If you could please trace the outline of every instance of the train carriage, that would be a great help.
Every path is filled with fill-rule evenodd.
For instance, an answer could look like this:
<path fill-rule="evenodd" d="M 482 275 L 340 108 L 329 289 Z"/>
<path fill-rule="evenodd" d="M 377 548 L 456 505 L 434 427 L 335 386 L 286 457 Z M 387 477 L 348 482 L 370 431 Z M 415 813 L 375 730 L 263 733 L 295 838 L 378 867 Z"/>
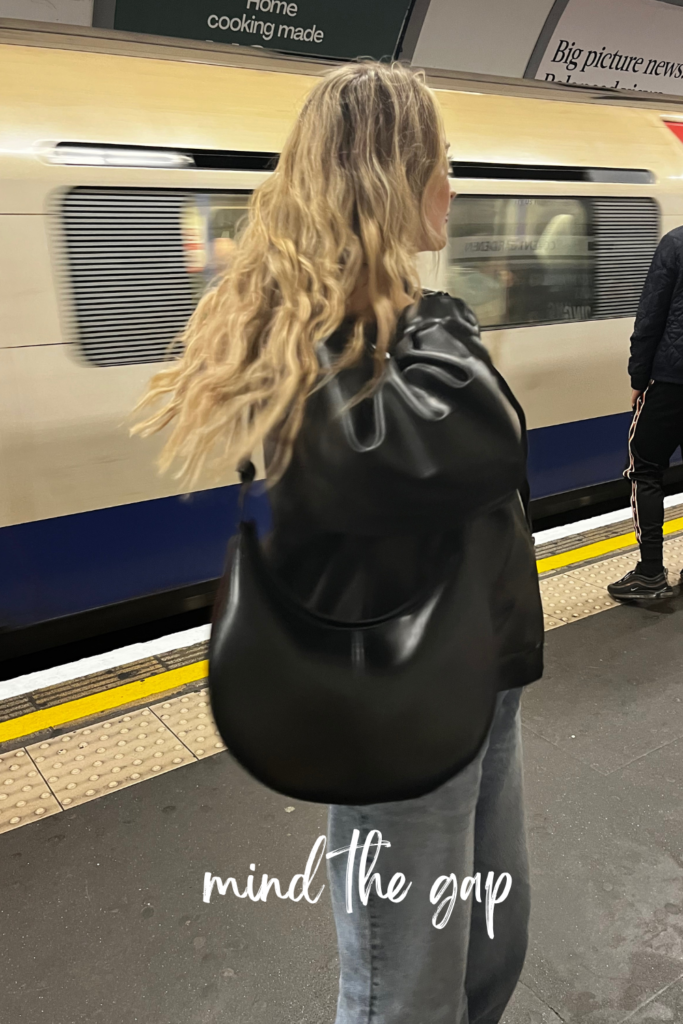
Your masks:
<path fill-rule="evenodd" d="M 158 476 L 154 465 L 163 439 L 130 439 L 129 415 L 150 376 L 172 352 L 177 335 L 203 292 L 228 258 L 251 192 L 271 172 L 298 108 L 325 65 L 246 49 L 76 30 L 38 31 L 0 21 L 0 543 L 0 641 L 4 657 L 99 628 L 157 617 L 210 602 L 235 518 L 236 477 L 204 481 L 188 496 L 175 478 Z M 629 338 L 642 282 L 660 235 L 683 222 L 683 103 L 476 78 L 428 70 L 444 113 L 455 189 L 447 250 L 438 258 L 420 258 L 425 285 L 448 289 L 470 303 L 481 321 L 484 342 L 526 409 L 530 433 L 530 474 L 536 509 L 566 509 L 608 492 L 623 469 L 630 391 L 626 368 Z M 262 494 L 255 507 L 262 526 L 268 525 L 267 495 Z"/>

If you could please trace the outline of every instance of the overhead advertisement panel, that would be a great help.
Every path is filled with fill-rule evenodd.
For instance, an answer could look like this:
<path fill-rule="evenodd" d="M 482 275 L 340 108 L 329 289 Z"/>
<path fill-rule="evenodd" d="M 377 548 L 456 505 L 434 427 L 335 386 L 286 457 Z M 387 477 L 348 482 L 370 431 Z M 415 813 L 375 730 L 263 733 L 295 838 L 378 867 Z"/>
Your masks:
<path fill-rule="evenodd" d="M 666 94 L 683 94 L 683 0 L 557 0 L 550 13 L 525 73 L 526 77 L 577 85 Z"/>
<path fill-rule="evenodd" d="M 361 56 L 389 59 L 395 55 L 412 0 L 311 0 L 172 0 L 162 3 L 157 0 L 116 0 L 114 27 L 120 30 L 250 46 L 314 56 L 352 59 Z"/>

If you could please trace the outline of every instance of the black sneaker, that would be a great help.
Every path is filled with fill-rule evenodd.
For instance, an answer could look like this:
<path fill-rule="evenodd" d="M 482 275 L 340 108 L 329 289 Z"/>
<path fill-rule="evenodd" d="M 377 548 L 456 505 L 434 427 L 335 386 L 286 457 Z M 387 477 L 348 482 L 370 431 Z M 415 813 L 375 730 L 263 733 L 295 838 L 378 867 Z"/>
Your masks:
<path fill-rule="evenodd" d="M 608 586 L 607 590 L 612 597 L 621 600 L 651 600 L 672 597 L 674 593 L 673 588 L 669 585 L 666 569 L 654 577 L 644 575 L 636 565 L 636 568 L 626 573 L 623 578 Z"/>

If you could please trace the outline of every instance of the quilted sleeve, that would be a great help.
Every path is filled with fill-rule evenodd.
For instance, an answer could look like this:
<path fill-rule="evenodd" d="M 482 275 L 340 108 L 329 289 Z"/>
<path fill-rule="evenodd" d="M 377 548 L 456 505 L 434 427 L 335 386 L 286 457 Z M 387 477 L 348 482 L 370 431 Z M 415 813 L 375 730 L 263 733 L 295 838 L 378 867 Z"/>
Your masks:
<path fill-rule="evenodd" d="M 662 338 L 667 321 L 673 291 L 678 275 L 678 248 L 670 232 L 662 238 L 656 251 L 645 281 L 637 313 L 634 330 L 631 339 L 631 352 L 628 367 L 632 388 L 641 391 L 646 388 L 650 380 L 655 353 Z"/>

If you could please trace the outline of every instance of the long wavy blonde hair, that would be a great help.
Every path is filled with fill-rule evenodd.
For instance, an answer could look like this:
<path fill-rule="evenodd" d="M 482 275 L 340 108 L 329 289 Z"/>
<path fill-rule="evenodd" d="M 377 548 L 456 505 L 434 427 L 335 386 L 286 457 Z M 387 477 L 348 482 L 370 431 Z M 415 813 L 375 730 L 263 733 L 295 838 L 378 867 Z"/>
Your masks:
<path fill-rule="evenodd" d="M 230 469 L 249 456 L 267 435 L 276 436 L 275 454 L 267 472 L 272 482 L 287 466 L 308 397 L 322 379 L 315 348 L 345 320 L 348 302 L 361 279 L 367 282 L 368 306 L 352 321 L 344 348 L 331 373 L 361 359 L 368 322 L 376 324 L 373 384 L 379 379 L 401 308 L 421 294 L 414 258 L 420 238 L 434 234 L 425 217 L 423 198 L 428 180 L 447 156 L 439 108 L 422 75 L 398 64 L 347 64 L 332 71 L 313 87 L 285 144 L 274 174 L 252 194 L 247 222 L 223 276 L 201 300 L 181 338 L 185 352 L 173 365 L 155 374 L 138 409 L 167 397 L 167 402 L 133 430 L 146 436 L 174 422 L 159 464 L 164 470 L 177 459 L 180 476 L 193 483 L 208 461 Z"/>

